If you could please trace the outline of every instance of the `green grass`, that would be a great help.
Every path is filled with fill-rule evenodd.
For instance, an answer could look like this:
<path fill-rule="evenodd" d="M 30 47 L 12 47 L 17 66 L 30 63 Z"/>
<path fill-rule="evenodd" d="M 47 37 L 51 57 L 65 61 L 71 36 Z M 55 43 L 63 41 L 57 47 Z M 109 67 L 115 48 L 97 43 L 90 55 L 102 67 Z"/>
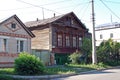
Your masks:
<path fill-rule="evenodd" d="M 0 68 L 0 74 L 15 74 L 14 68 Z"/>
<path fill-rule="evenodd" d="M 68 64 L 64 66 L 58 66 L 50 67 L 46 67 L 45 72 L 45 73 L 41 75 L 47 75 L 60 74 L 65 74 L 78 73 L 92 70 L 95 70 L 107 68 L 109 67 L 101 63 L 100 63 L 96 65 L 88 64 Z M 11 75 L 12 74 L 16 74 L 14 70 L 14 68 L 0 68 L 0 74 L 10 74 Z"/>
<path fill-rule="evenodd" d="M 95 70 L 104 69 L 109 67 L 111 66 L 108 66 L 102 63 L 99 63 L 94 65 L 92 64 L 67 64 L 66 66 L 74 68 L 80 68 L 90 70 Z"/>

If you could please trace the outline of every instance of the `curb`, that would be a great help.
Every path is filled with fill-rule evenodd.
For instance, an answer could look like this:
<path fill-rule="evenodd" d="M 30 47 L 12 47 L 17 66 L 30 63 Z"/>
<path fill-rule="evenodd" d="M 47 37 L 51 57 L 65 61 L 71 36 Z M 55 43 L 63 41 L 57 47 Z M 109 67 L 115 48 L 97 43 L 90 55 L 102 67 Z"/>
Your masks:
<path fill-rule="evenodd" d="M 17 79 L 18 78 L 28 80 L 40 80 L 40 79 L 44 80 L 48 80 L 52 79 L 57 78 L 67 77 L 77 75 L 87 74 L 93 72 L 105 70 L 111 69 L 120 68 L 120 66 L 116 66 L 118 67 L 104 68 L 106 69 L 93 70 L 88 71 L 84 72 L 77 73 L 67 74 L 53 75 L 45 75 L 41 76 L 43 75 L 39 76 L 28 76 L 14 75 L 7 75 Z"/>

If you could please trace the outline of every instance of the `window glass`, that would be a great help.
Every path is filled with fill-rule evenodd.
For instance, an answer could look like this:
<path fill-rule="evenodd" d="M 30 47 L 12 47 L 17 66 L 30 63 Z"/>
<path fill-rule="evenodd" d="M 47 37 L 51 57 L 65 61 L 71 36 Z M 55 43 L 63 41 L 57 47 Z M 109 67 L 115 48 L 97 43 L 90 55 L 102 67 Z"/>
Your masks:
<path fill-rule="evenodd" d="M 24 41 L 22 40 L 17 40 L 17 52 L 23 52 L 24 50 Z"/>
<path fill-rule="evenodd" d="M 60 34 L 58 34 L 58 46 L 62 46 L 62 35 Z"/>
<path fill-rule="evenodd" d="M 103 37 L 101 33 L 100 35 L 100 39 L 104 38 Z"/>
<path fill-rule="evenodd" d="M 76 38 L 77 37 L 73 36 L 73 47 L 76 47 Z"/>
<path fill-rule="evenodd" d="M 111 33 L 110 36 L 110 38 L 113 38 L 113 33 Z"/>
<path fill-rule="evenodd" d="M 70 45 L 70 37 L 68 36 L 66 36 L 66 47 L 69 47 Z"/>
<path fill-rule="evenodd" d="M 79 37 L 79 47 L 83 46 L 82 45 L 82 39 L 83 38 Z"/>
<path fill-rule="evenodd" d="M 15 29 L 16 28 L 16 24 L 14 23 L 12 23 L 11 26 L 12 29 Z"/>

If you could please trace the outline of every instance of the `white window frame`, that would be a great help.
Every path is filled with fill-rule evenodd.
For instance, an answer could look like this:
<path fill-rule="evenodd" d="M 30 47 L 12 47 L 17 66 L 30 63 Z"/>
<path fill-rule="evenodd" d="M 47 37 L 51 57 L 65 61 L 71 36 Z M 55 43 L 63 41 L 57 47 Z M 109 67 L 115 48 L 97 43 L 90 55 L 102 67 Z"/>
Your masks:
<path fill-rule="evenodd" d="M 0 45 L 3 45 L 1 46 L 0 47 L 0 52 L 8 52 L 8 39 L 11 37 L 4 36 L 0 36 Z M 5 49 L 3 49 L 4 41 L 2 40 L 6 39 L 6 42 Z"/>
<path fill-rule="evenodd" d="M 25 51 L 26 43 L 25 45 L 25 41 L 28 39 L 22 38 L 16 38 L 16 40 L 17 52 L 18 53 Z M 23 41 L 23 51 L 20 51 L 20 41 Z"/>

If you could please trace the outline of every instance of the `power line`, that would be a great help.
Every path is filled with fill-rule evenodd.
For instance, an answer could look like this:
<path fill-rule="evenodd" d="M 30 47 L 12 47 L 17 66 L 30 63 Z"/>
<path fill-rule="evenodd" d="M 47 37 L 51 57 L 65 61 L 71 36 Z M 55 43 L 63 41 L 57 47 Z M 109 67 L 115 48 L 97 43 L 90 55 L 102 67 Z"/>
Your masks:
<path fill-rule="evenodd" d="M 55 10 L 58 9 L 63 9 L 72 7 L 77 6 L 75 7 L 82 5 L 89 3 L 90 2 L 86 2 L 84 3 L 80 3 L 73 5 L 61 7 L 55 9 Z"/>
<path fill-rule="evenodd" d="M 54 12 L 61 14 L 62 14 L 62 13 L 52 10 L 42 7 L 38 5 L 33 4 L 20 0 L 16 0 L 18 1 L 32 6 L 37 7 L 43 9 Z"/>
<path fill-rule="evenodd" d="M 89 7 L 90 3 L 89 1 L 89 3 L 84 10 L 81 18 L 82 19 Z M 78 11 L 78 13 L 79 13 L 79 12 Z"/>
<path fill-rule="evenodd" d="M 112 1 L 103 0 L 106 2 L 118 4 L 120 4 L 120 2 Z"/>
<path fill-rule="evenodd" d="M 101 2 L 101 4 L 102 2 L 104 6 L 115 16 L 119 19 L 120 19 L 119 15 L 118 17 L 117 14 L 112 11 L 103 1 L 104 0 L 100 0 Z"/>
<path fill-rule="evenodd" d="M 1 11 L 6 11 L 17 10 L 29 8 L 33 8 L 31 7 L 21 7 L 23 8 L 18 8 L 10 9 L 0 10 Z"/>
<path fill-rule="evenodd" d="M 65 2 L 69 1 L 73 1 L 71 0 L 61 0 L 63 1 L 59 1 L 50 3 L 39 5 L 40 6 L 49 5 L 53 5 Z"/>

